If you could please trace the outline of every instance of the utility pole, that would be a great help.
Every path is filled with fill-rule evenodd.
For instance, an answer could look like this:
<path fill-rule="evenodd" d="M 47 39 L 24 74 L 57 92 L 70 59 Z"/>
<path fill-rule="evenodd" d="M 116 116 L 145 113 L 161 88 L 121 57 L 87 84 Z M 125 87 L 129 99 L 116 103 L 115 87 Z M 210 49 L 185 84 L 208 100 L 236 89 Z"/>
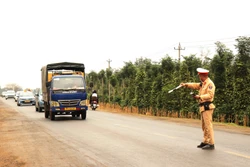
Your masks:
<path fill-rule="evenodd" d="M 180 64 L 180 56 L 181 56 L 180 52 L 181 50 L 185 50 L 185 48 L 181 48 L 180 42 L 179 45 L 177 49 L 174 47 L 175 50 L 178 50 L 178 54 L 179 62 Z"/>
<path fill-rule="evenodd" d="M 110 78 L 108 79 L 109 81 L 109 86 L 108 84 L 109 94 L 109 103 L 110 101 Z M 109 59 L 110 60 L 107 60 L 108 64 L 108 68 L 110 71 L 110 62 L 113 61 Z"/>
<path fill-rule="evenodd" d="M 110 69 L 110 63 L 113 61 L 109 59 L 108 61 L 107 59 L 108 65 L 108 69 Z"/>

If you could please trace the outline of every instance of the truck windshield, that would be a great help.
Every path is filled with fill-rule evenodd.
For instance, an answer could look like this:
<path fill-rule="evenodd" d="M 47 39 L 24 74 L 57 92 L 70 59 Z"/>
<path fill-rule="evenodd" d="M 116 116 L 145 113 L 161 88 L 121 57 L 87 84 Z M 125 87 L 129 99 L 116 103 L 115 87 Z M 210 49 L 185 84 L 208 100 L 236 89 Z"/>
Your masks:
<path fill-rule="evenodd" d="M 52 88 L 53 90 L 62 89 L 84 89 L 84 83 L 82 78 L 76 77 L 72 77 L 66 78 L 68 77 L 63 77 L 61 78 L 54 78 L 52 82 Z"/>

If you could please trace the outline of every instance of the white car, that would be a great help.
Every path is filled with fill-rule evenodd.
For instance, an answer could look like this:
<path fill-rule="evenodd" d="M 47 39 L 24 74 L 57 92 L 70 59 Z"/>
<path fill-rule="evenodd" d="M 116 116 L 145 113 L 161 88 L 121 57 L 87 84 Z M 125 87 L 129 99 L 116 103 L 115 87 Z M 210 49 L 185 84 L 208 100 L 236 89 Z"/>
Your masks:
<path fill-rule="evenodd" d="M 6 91 L 3 91 L 1 95 L 3 97 L 5 97 Z"/>
<path fill-rule="evenodd" d="M 9 98 L 14 98 L 15 94 L 15 91 L 13 90 L 8 90 L 5 95 L 5 99 L 7 100 Z"/>

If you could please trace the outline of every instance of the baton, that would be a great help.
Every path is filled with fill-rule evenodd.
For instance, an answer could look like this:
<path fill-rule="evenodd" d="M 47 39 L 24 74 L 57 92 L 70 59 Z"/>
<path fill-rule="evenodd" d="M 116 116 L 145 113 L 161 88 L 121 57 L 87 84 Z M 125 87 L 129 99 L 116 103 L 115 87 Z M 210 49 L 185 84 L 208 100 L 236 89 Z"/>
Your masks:
<path fill-rule="evenodd" d="M 173 91 L 178 89 L 182 87 L 182 85 L 180 85 L 175 88 L 167 92 L 169 93 L 173 92 Z"/>

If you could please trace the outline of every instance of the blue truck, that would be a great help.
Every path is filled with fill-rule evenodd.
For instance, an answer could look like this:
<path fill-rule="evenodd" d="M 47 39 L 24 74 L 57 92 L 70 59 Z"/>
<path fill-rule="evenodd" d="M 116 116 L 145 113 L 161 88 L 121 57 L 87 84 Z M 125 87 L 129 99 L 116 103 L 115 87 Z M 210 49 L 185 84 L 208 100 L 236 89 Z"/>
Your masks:
<path fill-rule="evenodd" d="M 55 63 L 44 65 L 41 70 L 42 92 L 44 104 L 44 108 L 45 118 L 49 118 L 54 121 L 56 115 L 70 115 L 73 117 L 80 117 L 84 120 L 86 119 L 88 107 L 86 102 L 87 98 L 86 86 L 85 77 L 85 68 L 84 64 L 80 63 L 66 62 L 61 62 Z"/>

